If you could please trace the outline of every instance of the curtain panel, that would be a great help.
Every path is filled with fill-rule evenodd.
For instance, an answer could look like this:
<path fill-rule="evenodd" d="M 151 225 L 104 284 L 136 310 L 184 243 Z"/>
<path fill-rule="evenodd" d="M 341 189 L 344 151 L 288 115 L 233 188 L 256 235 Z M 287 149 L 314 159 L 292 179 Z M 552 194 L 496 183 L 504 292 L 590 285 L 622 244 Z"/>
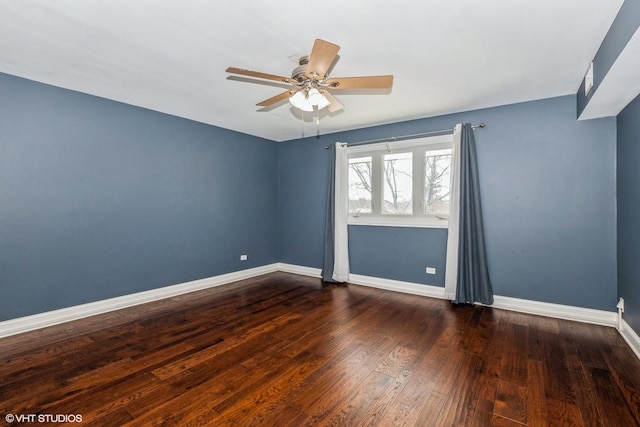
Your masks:
<path fill-rule="evenodd" d="M 473 303 L 477 302 L 488 305 L 493 304 L 493 293 L 487 263 L 483 225 L 476 148 L 474 134 L 471 124 L 457 124 L 454 130 L 454 139 L 452 157 L 452 164 L 454 171 L 451 188 L 451 203 L 447 246 L 445 284 L 445 297 L 456 303 Z"/>
<path fill-rule="evenodd" d="M 325 229 L 324 261 L 322 272 L 322 279 L 326 282 L 343 283 L 349 280 L 348 231 L 347 221 L 348 213 L 348 170 L 347 145 L 339 142 L 329 146 L 330 158 L 330 173 L 327 194 L 327 203 Z"/>

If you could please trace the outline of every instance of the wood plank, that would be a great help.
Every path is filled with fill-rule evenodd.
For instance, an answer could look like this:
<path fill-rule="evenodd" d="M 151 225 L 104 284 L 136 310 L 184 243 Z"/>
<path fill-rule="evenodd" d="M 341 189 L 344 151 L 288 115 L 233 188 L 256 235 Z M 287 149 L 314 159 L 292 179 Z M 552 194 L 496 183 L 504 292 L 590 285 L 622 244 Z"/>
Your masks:
<path fill-rule="evenodd" d="M 410 348 L 400 345 L 398 345 L 381 361 L 375 369 L 375 371 L 393 377 L 398 376 L 406 365 L 415 355 L 416 351 Z"/>
<path fill-rule="evenodd" d="M 354 425 L 363 420 L 366 413 L 385 392 L 394 386 L 394 378 L 375 370 L 370 372 L 357 387 L 353 387 L 350 394 L 331 410 L 322 416 L 322 419 L 312 419 L 312 422 L 317 422 L 319 426 L 347 426 Z"/>
<path fill-rule="evenodd" d="M 305 383 L 305 389 L 315 389 L 315 393 L 302 395 L 298 398 L 291 397 L 290 404 L 307 414 L 307 423 L 317 423 L 326 418 L 339 405 L 344 402 L 350 393 L 361 388 L 363 382 L 373 370 L 380 360 L 380 353 L 385 350 L 390 351 L 393 341 L 389 336 L 379 336 L 375 344 L 366 346 L 359 346 L 355 352 L 343 363 L 333 364 L 329 370 L 319 371 L 310 377 Z"/>
<path fill-rule="evenodd" d="M 178 296 L 0 340 L 0 413 L 80 413 L 85 425 L 278 425 L 481 426 L 498 425 L 521 426 L 640 426 L 640 362 L 614 329 L 499 310 L 481 306 L 453 305 L 446 301 L 353 285 L 323 285 L 319 279 L 283 273 L 273 273 L 231 284 Z"/>
<path fill-rule="evenodd" d="M 483 360 L 475 355 L 466 354 L 458 371 L 452 380 L 454 386 L 450 388 L 443 405 L 435 425 L 441 426 L 460 425 L 467 425 L 474 412 L 479 396 L 482 391 L 481 383 L 479 380 L 485 367 Z M 423 410 L 424 413 L 428 412 Z"/>
<path fill-rule="evenodd" d="M 598 412 L 596 401 L 597 398 L 593 390 L 594 385 L 590 377 L 586 375 L 584 367 L 579 356 L 576 354 L 567 357 L 567 362 L 573 391 L 576 397 L 577 404 L 582 416 L 585 426 L 592 427 L 600 427 L 603 425 Z"/>
<path fill-rule="evenodd" d="M 495 400 L 494 414 L 501 417 L 527 425 L 527 407 L 526 388 L 514 383 L 500 380 L 498 381 Z"/>
<path fill-rule="evenodd" d="M 544 386 L 544 364 L 538 360 L 528 360 L 527 377 L 527 418 L 529 427 L 546 427 L 548 423 Z"/>
<path fill-rule="evenodd" d="M 618 389 L 622 394 L 629 408 L 635 419 L 636 423 L 640 424 L 640 369 L 634 369 L 633 363 L 635 356 L 629 348 L 613 345 L 604 347 L 604 356 L 610 371 L 616 383 Z"/>
<path fill-rule="evenodd" d="M 541 340 L 541 348 L 542 358 L 544 365 L 545 379 L 545 383 L 544 387 L 546 396 L 556 402 L 563 402 L 569 405 L 575 405 L 575 397 L 566 360 L 566 355 L 564 349 L 564 337 L 560 334 L 552 334 L 544 332 L 539 332 L 539 336 Z"/>
<path fill-rule="evenodd" d="M 435 375 L 445 363 L 445 355 L 446 349 L 440 346 L 433 346 L 444 329 L 444 321 L 439 317 L 423 335 L 421 358 L 407 368 L 413 372 L 407 383 L 387 410 L 380 422 L 380 426 L 412 425 L 419 416 L 420 410 L 425 403 L 425 397 L 431 393 L 436 384 Z"/>
<path fill-rule="evenodd" d="M 485 350 L 480 354 L 485 365 L 483 373 L 476 382 L 476 386 L 478 390 L 478 396 L 476 404 L 472 414 L 468 414 L 467 417 L 470 421 L 468 425 L 476 425 L 480 426 L 491 425 L 494 421 L 495 399 L 498 381 L 501 375 L 501 360 L 505 341 L 507 334 L 505 333 L 507 324 L 500 311 L 492 310 L 488 310 L 481 319 L 481 324 L 484 324 L 486 329 L 486 339 Z"/>
<path fill-rule="evenodd" d="M 559 426 L 581 427 L 585 425 L 579 409 L 576 405 L 552 398 L 546 398 L 546 410 L 548 422 L 548 425 L 553 426 Z"/>
<path fill-rule="evenodd" d="M 624 399 L 624 395 L 617 383 L 609 371 L 596 368 L 586 368 L 587 373 L 591 378 L 594 385 L 594 393 L 596 396 L 596 405 L 601 416 L 601 421 L 604 426 L 632 426 L 639 425 L 633 413 L 629 411 L 629 407 Z"/>
<path fill-rule="evenodd" d="M 527 373 L 528 345 L 529 341 L 528 336 L 529 328 L 517 323 L 510 323 L 505 326 L 504 332 L 505 336 L 503 344 L 503 351 L 500 358 L 500 378 L 506 381 L 525 386 L 527 382 Z"/>

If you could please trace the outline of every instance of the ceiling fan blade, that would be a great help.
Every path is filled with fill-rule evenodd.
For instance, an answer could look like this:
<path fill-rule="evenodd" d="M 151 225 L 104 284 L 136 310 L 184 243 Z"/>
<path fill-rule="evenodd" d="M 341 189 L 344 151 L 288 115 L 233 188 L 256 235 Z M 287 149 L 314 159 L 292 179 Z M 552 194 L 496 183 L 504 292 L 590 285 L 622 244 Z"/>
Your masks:
<path fill-rule="evenodd" d="M 298 91 L 296 90 L 289 90 L 256 104 L 258 106 L 267 107 L 272 105 L 289 98 L 291 96 Z"/>
<path fill-rule="evenodd" d="M 241 76 L 236 76 L 232 75 L 227 77 L 227 80 L 242 82 L 254 84 L 258 84 L 268 86 L 284 89 L 290 89 L 292 85 L 290 83 L 286 83 L 271 81 L 269 81 L 253 78 Z"/>
<path fill-rule="evenodd" d="M 238 68 L 232 67 L 226 68 L 226 72 L 236 74 L 259 78 L 269 80 L 277 81 L 283 83 L 295 83 L 291 78 L 265 73 L 254 71 Z"/>
<path fill-rule="evenodd" d="M 334 61 L 340 48 L 340 46 L 330 43 L 320 39 L 316 39 L 310 54 L 305 75 L 312 78 L 315 74 L 318 79 L 324 78 Z"/>
<path fill-rule="evenodd" d="M 328 107 L 327 108 L 329 112 L 335 112 L 340 110 L 344 108 L 344 105 L 328 91 L 326 90 L 321 90 L 320 93 L 322 93 L 327 99 L 330 103 Z"/>
<path fill-rule="evenodd" d="M 393 81 L 393 75 L 383 75 L 381 76 L 370 76 L 335 78 L 331 78 L 326 81 L 327 86 L 332 90 L 353 89 L 387 89 L 392 87 Z"/>

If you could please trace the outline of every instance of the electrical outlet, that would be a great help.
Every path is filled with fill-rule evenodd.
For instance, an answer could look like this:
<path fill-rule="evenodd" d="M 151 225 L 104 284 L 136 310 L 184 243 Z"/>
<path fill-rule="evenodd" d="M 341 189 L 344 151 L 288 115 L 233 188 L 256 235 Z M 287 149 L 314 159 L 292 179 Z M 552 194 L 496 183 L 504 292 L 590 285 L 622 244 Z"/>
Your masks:
<path fill-rule="evenodd" d="M 432 267 L 426 267 L 426 273 L 429 274 L 436 274 L 436 268 Z"/>
<path fill-rule="evenodd" d="M 245 254 L 241 254 L 243 255 L 240 255 L 240 260 L 242 261 L 246 261 L 248 258 L 249 257 Z"/>

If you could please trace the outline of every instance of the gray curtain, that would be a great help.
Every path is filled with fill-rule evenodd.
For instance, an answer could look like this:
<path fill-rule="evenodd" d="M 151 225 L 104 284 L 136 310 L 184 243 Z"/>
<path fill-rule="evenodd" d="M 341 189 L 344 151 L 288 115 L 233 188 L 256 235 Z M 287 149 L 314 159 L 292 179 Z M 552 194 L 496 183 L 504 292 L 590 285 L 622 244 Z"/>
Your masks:
<path fill-rule="evenodd" d="M 493 303 L 493 293 L 488 270 L 486 255 L 479 183 L 476 149 L 473 128 L 469 123 L 462 125 L 461 136 L 460 169 L 460 214 L 458 260 L 457 289 L 455 303 L 471 303 L 478 302 L 488 305 Z"/>
<path fill-rule="evenodd" d="M 335 260 L 335 200 L 336 144 L 328 144 L 330 169 L 327 196 L 327 201 L 325 227 L 324 258 L 322 273 L 322 280 L 325 282 L 335 283 L 332 277 L 333 276 Z"/>

